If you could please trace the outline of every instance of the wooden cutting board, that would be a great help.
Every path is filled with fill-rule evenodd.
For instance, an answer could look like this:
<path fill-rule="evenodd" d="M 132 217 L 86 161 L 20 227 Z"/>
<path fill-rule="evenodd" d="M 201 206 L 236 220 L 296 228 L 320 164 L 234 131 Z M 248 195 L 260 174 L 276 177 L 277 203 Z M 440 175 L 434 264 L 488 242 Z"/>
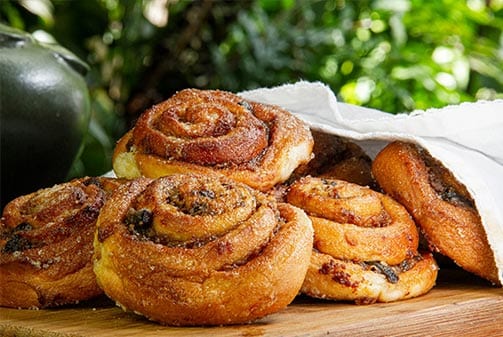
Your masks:
<path fill-rule="evenodd" d="M 198 327 L 182 328 L 166 327 L 146 320 L 139 316 L 125 312 L 114 306 L 112 302 L 104 298 L 72 307 L 44 310 L 21 310 L 0 308 L 0 336 L 47 336 L 51 337 L 68 336 L 105 337 L 138 336 L 198 336 L 205 335 L 253 337 L 258 336 L 374 336 L 503 336 L 503 289 L 491 286 L 486 282 L 459 270 L 441 270 L 436 287 L 427 294 L 419 298 L 386 304 L 358 305 L 318 300 L 300 296 L 284 310 L 248 325 L 216 327 Z"/>

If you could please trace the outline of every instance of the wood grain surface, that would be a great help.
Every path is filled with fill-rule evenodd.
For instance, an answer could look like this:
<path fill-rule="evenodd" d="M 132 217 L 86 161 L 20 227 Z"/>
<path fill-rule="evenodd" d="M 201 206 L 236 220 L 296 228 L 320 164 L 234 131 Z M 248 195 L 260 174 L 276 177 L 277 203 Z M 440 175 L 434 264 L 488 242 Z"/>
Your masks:
<path fill-rule="evenodd" d="M 253 323 L 247 325 L 216 327 L 166 327 L 146 320 L 134 314 L 124 312 L 107 299 L 103 298 L 71 307 L 45 310 L 21 310 L 0 308 L 0 335 L 26 337 L 45 336 L 53 337 L 68 336 L 112 337 L 131 336 L 199 336 L 203 335 L 251 337 L 256 336 L 442 336 L 503 336 L 503 290 L 460 270 L 441 270 L 436 287 L 429 293 L 419 298 L 386 304 L 358 305 L 318 300 L 300 296 L 284 310 Z"/>

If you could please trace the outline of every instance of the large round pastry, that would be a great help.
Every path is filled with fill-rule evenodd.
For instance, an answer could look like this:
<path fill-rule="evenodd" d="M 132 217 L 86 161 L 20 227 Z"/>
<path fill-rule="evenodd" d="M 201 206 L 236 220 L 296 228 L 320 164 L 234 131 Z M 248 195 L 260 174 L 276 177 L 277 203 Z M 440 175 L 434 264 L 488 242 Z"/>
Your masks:
<path fill-rule="evenodd" d="M 282 108 L 246 100 L 229 92 L 210 90 L 184 89 L 167 100 L 152 107 L 141 115 L 133 128 L 120 139 L 115 149 L 113 159 L 113 167 L 117 176 L 131 178 L 142 176 L 154 178 L 176 173 L 195 173 L 212 174 L 216 172 L 260 190 L 265 191 L 286 180 L 297 166 L 310 160 L 313 142 L 309 128 L 300 120 Z"/>
<path fill-rule="evenodd" d="M 156 179 L 140 178 L 120 187 L 102 209 L 95 241 L 95 272 L 99 283 L 107 295 L 123 308 L 145 316 L 162 324 L 179 326 L 235 324 L 249 322 L 275 312 L 287 306 L 299 292 L 309 263 L 313 237 L 311 222 L 304 212 L 290 204 L 279 203 L 246 185 L 223 176 L 211 177 L 195 174 L 176 174 Z"/>

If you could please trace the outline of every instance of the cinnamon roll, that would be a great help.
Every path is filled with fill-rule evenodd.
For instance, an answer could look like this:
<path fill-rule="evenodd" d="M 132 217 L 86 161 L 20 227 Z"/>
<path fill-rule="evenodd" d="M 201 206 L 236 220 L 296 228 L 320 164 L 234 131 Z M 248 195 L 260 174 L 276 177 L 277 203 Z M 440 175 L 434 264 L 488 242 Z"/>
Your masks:
<path fill-rule="evenodd" d="M 309 128 L 299 119 L 280 107 L 248 101 L 228 92 L 213 90 L 184 89 L 165 101 L 153 106 L 141 115 L 133 128 L 118 141 L 113 158 L 113 167 L 117 176 L 132 178 L 140 176 L 155 178 L 175 173 L 195 173 L 212 174 L 216 172 L 263 191 L 268 190 L 276 184 L 285 181 L 297 166 L 311 159 L 313 141 Z"/>
<path fill-rule="evenodd" d="M 122 181 L 110 178 L 92 178 L 86 177 L 53 186 L 12 200 L 4 209 L 0 224 L 0 282 L 2 290 L 0 294 L 0 306 L 19 308 L 42 308 L 74 303 L 94 297 L 102 293 L 96 282 L 92 267 L 93 243 L 96 221 L 102 206 L 109 195 Z"/>
<path fill-rule="evenodd" d="M 415 219 L 431 249 L 451 259 L 462 268 L 494 283 L 499 284 L 498 274 L 493 253 L 490 247 L 479 215 L 472 198 L 464 185 L 459 182 L 445 166 L 433 157 L 423 148 L 415 144 L 396 141 L 389 144 L 376 156 L 372 169 L 374 176 L 383 190 L 404 205 Z"/>
<path fill-rule="evenodd" d="M 313 254 L 306 278 L 302 287 L 302 292 L 310 296 L 336 300 L 347 300 L 362 304 L 393 301 L 418 296 L 427 292 L 434 286 L 438 268 L 431 254 L 418 252 L 419 237 L 415 224 L 405 208 L 389 197 L 365 187 L 341 180 L 305 177 L 292 184 L 287 194 L 288 202 L 306 211 L 312 221 L 314 232 Z"/>
<path fill-rule="evenodd" d="M 103 208 L 97 224 L 98 228 L 95 240 L 95 272 L 99 283 L 107 295 L 125 310 L 129 310 L 163 324 L 179 326 L 194 325 L 217 325 L 249 322 L 282 309 L 292 301 L 300 289 L 309 263 L 313 238 L 311 222 L 304 212 L 290 204 L 278 203 L 246 185 L 223 176 L 211 177 L 195 174 L 176 174 L 155 179 L 139 178 L 119 188 Z"/>

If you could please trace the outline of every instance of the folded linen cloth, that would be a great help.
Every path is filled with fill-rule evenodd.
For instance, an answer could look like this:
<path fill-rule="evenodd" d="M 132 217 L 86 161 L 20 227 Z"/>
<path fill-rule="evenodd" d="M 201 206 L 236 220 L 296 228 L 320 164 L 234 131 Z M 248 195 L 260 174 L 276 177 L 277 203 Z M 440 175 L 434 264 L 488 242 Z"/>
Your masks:
<path fill-rule="evenodd" d="M 500 283 L 503 284 L 503 100 L 485 101 L 448 106 L 443 108 L 394 115 L 381 111 L 338 102 L 330 88 L 322 83 L 301 81 L 272 88 L 262 88 L 238 93 L 244 98 L 264 103 L 279 105 L 305 121 L 313 128 L 351 139 L 360 145 L 372 159 L 388 143 L 393 140 L 400 140 L 413 142 L 425 148 L 463 183 L 471 194 L 478 210 L 498 267 Z"/>

